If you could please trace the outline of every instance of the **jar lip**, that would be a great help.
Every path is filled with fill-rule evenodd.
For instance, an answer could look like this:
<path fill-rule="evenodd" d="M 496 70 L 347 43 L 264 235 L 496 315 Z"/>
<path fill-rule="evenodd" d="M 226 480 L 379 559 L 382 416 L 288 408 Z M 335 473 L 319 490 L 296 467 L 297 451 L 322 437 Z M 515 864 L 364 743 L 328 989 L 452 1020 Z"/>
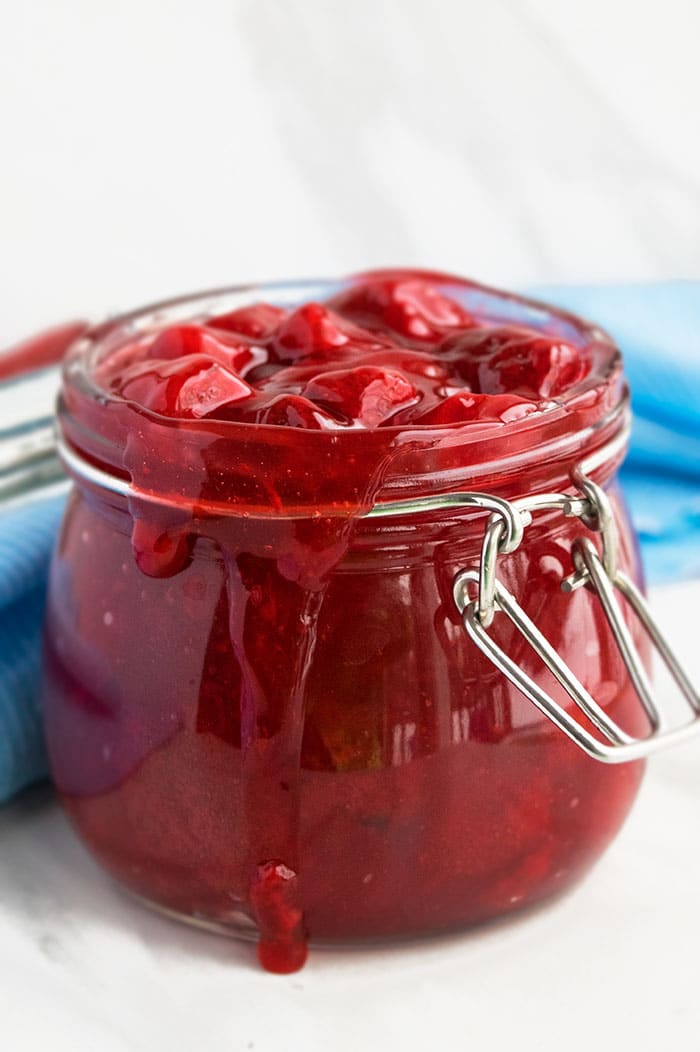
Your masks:
<path fill-rule="evenodd" d="M 66 471 L 76 479 L 124 498 L 181 508 L 182 498 L 168 498 L 163 494 L 136 488 L 130 480 L 119 477 L 98 467 L 75 451 L 59 436 L 57 444 L 58 453 Z M 624 411 L 619 426 L 608 440 L 586 455 L 585 473 L 605 479 L 610 477 L 625 454 L 629 437 L 631 415 L 628 406 L 624 406 Z M 382 515 L 401 518 L 425 514 L 419 498 L 415 507 L 409 507 L 410 501 L 406 501 L 406 508 L 398 510 L 388 507 L 394 503 L 389 497 L 395 496 L 387 492 L 385 498 L 362 510 L 361 517 L 370 518 Z M 444 493 L 438 491 L 433 494 L 436 505 L 442 498 L 454 495 L 454 490 L 448 490 Z M 289 514 L 281 516 L 276 510 L 275 518 L 306 518 L 308 513 L 300 515 Z M 444 510 L 454 510 L 455 504 L 446 503 Z M 519 495 L 521 499 L 532 494 L 524 492 Z M 469 495 L 469 491 L 462 491 L 461 496 Z M 205 510 L 210 513 L 216 509 L 210 507 Z M 229 508 L 217 509 L 226 512 Z"/>
<path fill-rule="evenodd" d="M 496 325 L 510 321 L 551 332 L 573 342 L 591 356 L 591 369 L 584 379 L 541 411 L 506 423 L 476 422 L 459 425 L 395 425 L 372 429 L 312 430 L 281 425 L 201 419 L 183 420 L 163 416 L 100 388 L 91 375 L 98 360 L 126 342 L 173 324 L 202 321 L 263 299 L 278 305 L 294 307 L 305 301 L 328 297 L 362 276 L 238 285 L 175 297 L 127 312 L 90 329 L 73 345 L 64 365 L 59 421 L 65 443 L 100 467 L 122 477 L 134 474 L 127 452 L 135 433 L 148 430 L 157 440 L 154 445 L 161 453 L 169 443 L 181 448 L 227 443 L 244 457 L 256 443 L 273 460 L 283 446 L 293 446 L 306 456 L 352 456 L 376 450 L 378 459 L 392 458 L 392 469 L 383 471 L 382 486 L 392 496 L 418 490 L 429 478 L 431 486 L 448 489 L 506 472 L 515 464 L 522 471 L 543 458 L 565 458 L 582 448 L 592 448 L 624 425 L 628 402 L 619 349 L 603 330 L 569 312 L 534 299 L 450 275 L 412 271 L 410 276 L 429 279 L 440 289 L 459 297 L 464 306 Z M 182 478 L 172 488 L 186 499 L 187 480 Z M 347 503 L 362 503 L 367 494 L 353 493 Z M 374 277 L 399 275 L 398 269 L 375 272 Z M 308 504 L 314 502 L 310 486 Z"/>

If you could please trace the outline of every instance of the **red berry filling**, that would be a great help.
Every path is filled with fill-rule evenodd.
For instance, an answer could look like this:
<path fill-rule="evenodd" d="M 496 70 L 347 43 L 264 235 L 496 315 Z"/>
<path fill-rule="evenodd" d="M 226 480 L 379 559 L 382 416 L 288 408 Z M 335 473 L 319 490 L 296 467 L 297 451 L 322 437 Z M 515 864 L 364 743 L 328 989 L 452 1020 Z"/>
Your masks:
<path fill-rule="evenodd" d="M 418 423 L 426 425 L 459 424 L 476 421 L 498 423 L 510 423 L 537 412 L 539 406 L 514 395 L 501 395 L 489 396 L 464 390 L 451 394 L 417 419 Z"/>
<path fill-rule="evenodd" d="M 546 403 L 568 392 L 586 376 L 591 364 L 584 350 L 550 334 L 520 325 L 494 326 L 489 319 L 470 312 L 427 277 L 384 273 L 359 279 L 325 303 L 309 302 L 291 311 L 263 302 L 212 318 L 206 323 L 174 326 L 113 353 L 99 365 L 95 377 L 108 388 L 156 413 L 171 417 L 204 418 L 316 430 L 369 429 L 391 426 L 433 426 L 513 422 L 547 407 Z"/>
<path fill-rule="evenodd" d="M 320 374 L 304 388 L 304 394 L 309 400 L 327 408 L 342 420 L 368 428 L 377 427 L 388 420 L 400 409 L 415 403 L 419 396 L 417 390 L 409 380 L 400 373 L 375 367 L 366 366 Z"/>
<path fill-rule="evenodd" d="M 208 323 L 213 328 L 239 334 L 252 340 L 265 340 L 270 338 L 286 314 L 285 309 L 268 304 L 261 303 L 240 308 L 229 313 L 212 318 Z"/>
<path fill-rule="evenodd" d="M 467 383 L 473 391 L 488 395 L 505 394 L 517 394 L 526 398 L 549 399 L 557 397 L 573 386 L 586 375 L 587 363 L 578 349 L 564 342 L 523 327 L 510 326 L 475 330 L 449 338 L 442 347 L 446 357 L 453 363 L 454 375 Z"/>
<path fill-rule="evenodd" d="M 419 278 L 374 280 L 370 277 L 330 300 L 333 308 L 368 329 L 389 330 L 405 338 L 422 343 L 436 343 L 450 330 L 470 328 L 474 323 L 472 316 L 453 300 L 443 295 L 428 282 Z"/>

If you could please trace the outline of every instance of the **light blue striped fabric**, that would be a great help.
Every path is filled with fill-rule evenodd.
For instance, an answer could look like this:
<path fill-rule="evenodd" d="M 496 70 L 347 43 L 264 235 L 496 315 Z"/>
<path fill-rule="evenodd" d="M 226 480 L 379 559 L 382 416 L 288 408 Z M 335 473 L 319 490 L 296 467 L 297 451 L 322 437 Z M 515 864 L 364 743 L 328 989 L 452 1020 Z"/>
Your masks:
<path fill-rule="evenodd" d="M 654 285 L 595 287 L 540 287 L 529 292 L 596 320 L 613 334 L 625 352 L 627 373 L 634 393 L 635 422 L 631 452 L 622 476 L 642 543 L 648 578 L 653 582 L 700 574 L 700 283 L 682 282 Z M 45 776 L 46 766 L 37 700 L 40 657 L 40 628 L 46 572 L 61 513 L 62 500 L 53 499 L 0 515 L 0 802 L 24 786 Z"/>
<path fill-rule="evenodd" d="M 53 498 L 4 512 L 0 517 L 0 801 L 5 800 L 23 786 L 44 776 L 47 771 L 38 700 L 38 688 L 41 647 L 41 625 L 48 565 L 63 509 L 63 498 Z"/>

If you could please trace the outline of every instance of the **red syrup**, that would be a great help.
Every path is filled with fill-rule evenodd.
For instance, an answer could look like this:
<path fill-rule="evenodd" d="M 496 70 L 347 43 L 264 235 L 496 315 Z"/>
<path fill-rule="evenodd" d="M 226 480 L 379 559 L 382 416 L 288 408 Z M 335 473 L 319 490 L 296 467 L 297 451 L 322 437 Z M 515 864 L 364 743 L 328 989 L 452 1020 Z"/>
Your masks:
<path fill-rule="evenodd" d="M 479 286 L 439 276 L 392 271 L 353 279 L 326 301 L 287 307 L 255 302 L 208 316 L 136 331 L 106 329 L 94 335 L 92 353 L 76 353 L 66 367 L 61 414 L 63 438 L 93 464 L 133 483 L 129 500 L 82 483 L 71 498 L 51 576 L 46 630 L 46 728 L 53 773 L 63 803 L 86 843 L 109 871 L 138 894 L 175 912 L 241 932 L 257 931 L 259 960 L 268 971 L 287 973 L 304 965 L 307 940 L 398 938 L 471 925 L 552 897 L 586 872 L 613 836 L 631 805 L 643 767 L 602 768 L 582 755 L 489 665 L 465 636 L 450 596 L 454 573 L 478 559 L 484 518 L 428 514 L 374 521 L 362 517 L 376 501 L 460 489 L 483 489 L 508 497 L 565 486 L 573 463 L 620 428 L 615 411 L 624 395 L 618 355 L 606 337 L 576 319 L 498 293 L 486 309 Z M 580 526 L 549 518 L 501 568 L 504 581 L 606 709 L 633 729 L 637 705 L 600 612 L 585 591 L 563 597 L 558 584 L 571 568 L 570 545 Z M 624 566 L 637 573 L 635 544 L 613 483 Z M 499 624 L 500 640 L 535 678 L 544 675 L 521 644 Z"/>

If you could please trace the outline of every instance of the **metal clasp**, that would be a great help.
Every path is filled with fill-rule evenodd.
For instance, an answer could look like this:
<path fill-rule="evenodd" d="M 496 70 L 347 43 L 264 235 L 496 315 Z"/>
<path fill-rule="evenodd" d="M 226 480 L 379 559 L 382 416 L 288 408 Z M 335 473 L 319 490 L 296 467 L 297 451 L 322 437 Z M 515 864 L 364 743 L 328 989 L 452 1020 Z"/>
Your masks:
<path fill-rule="evenodd" d="M 655 621 L 642 594 L 618 565 L 618 540 L 614 515 L 607 496 L 580 468 L 575 471 L 572 480 L 579 493 L 575 496 L 559 493 L 536 495 L 509 502 L 512 510 L 521 518 L 522 530 L 514 531 L 510 520 L 508 531 L 500 509 L 494 510 L 487 521 L 479 566 L 461 571 L 454 580 L 453 595 L 467 634 L 494 665 L 541 711 L 589 756 L 603 763 L 613 764 L 640 759 L 664 747 L 675 744 L 700 731 L 700 697 Z M 520 537 L 538 510 L 559 510 L 565 516 L 578 518 L 590 533 L 601 535 L 601 553 L 588 535 L 582 534 L 572 545 L 574 573 L 562 581 L 562 590 L 569 592 L 585 586 L 598 597 L 632 682 L 652 728 L 646 737 L 631 737 L 603 710 L 497 576 L 498 558 L 515 548 L 507 539 L 520 532 Z M 488 631 L 497 612 L 503 612 L 601 735 L 597 737 L 541 687 L 494 640 Z M 647 673 L 622 611 L 617 593 L 622 595 L 671 674 L 692 714 L 689 722 L 670 728 L 656 701 Z"/>

